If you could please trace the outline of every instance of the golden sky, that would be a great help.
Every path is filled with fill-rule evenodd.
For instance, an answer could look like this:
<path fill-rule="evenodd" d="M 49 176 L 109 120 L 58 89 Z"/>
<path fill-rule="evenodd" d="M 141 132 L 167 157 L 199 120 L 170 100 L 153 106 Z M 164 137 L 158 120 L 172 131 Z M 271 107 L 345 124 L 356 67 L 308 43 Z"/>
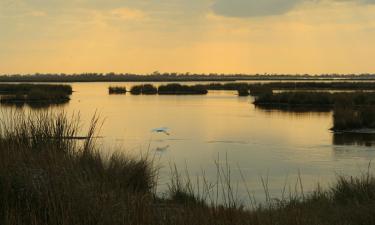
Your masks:
<path fill-rule="evenodd" d="M 11 73 L 46 73 L 115 72 L 150 73 L 154 71 L 167 72 L 230 73 L 375 73 L 375 0 L 141 0 L 0 0 L 0 74 Z"/>

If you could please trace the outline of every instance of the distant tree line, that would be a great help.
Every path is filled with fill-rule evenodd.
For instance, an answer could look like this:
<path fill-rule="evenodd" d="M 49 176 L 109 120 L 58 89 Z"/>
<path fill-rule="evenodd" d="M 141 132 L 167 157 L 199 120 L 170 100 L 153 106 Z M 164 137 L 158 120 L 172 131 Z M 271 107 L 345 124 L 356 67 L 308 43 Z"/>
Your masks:
<path fill-rule="evenodd" d="M 35 74 L 6 74 L 0 75 L 0 82 L 119 82 L 134 81 L 132 82 L 141 81 L 155 81 L 153 82 L 162 81 L 229 81 L 252 80 L 313 80 L 317 79 L 322 80 L 348 79 L 363 80 L 375 80 L 375 74 L 311 74 L 313 75 L 307 74 L 220 74 L 214 73 L 208 74 L 186 73 L 163 73 L 155 72 L 150 74 L 114 73 L 90 73 L 68 74 L 63 73 L 59 74 L 50 73 L 46 74 L 37 73 Z"/>

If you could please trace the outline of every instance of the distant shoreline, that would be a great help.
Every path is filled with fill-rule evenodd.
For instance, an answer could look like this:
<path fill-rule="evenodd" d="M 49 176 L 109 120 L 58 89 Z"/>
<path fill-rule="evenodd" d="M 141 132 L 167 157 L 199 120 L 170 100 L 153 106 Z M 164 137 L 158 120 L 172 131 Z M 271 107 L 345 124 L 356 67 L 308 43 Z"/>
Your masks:
<path fill-rule="evenodd" d="M 22 75 L 18 74 L 8 75 L 0 75 L 0 82 L 225 82 L 248 81 L 375 81 L 375 74 L 360 74 L 356 75 L 352 74 L 344 75 L 333 74 L 321 75 L 270 75 L 266 74 L 262 75 L 258 74 L 253 75 L 235 74 L 226 74 L 228 75 L 214 74 L 209 75 L 203 74 L 154 74 L 148 75 L 126 74 L 115 74 L 111 73 L 107 74 L 95 73 L 85 73 L 83 74 L 26 74 Z"/>

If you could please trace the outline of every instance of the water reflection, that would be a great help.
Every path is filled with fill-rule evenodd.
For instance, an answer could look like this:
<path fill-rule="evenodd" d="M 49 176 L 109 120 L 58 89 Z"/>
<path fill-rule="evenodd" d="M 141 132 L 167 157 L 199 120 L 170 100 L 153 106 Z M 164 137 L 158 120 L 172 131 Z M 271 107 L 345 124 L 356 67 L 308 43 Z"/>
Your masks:
<path fill-rule="evenodd" d="M 362 146 L 371 147 L 375 145 L 375 134 L 370 134 L 352 133 L 334 133 L 333 136 L 333 144 L 336 145 L 353 145 Z"/>
<path fill-rule="evenodd" d="M 155 151 L 158 152 L 163 152 L 167 151 L 170 147 L 170 145 L 168 145 L 164 146 L 156 147 Z"/>
<path fill-rule="evenodd" d="M 1 103 L 1 106 L 4 107 L 12 107 L 21 109 L 25 107 L 28 107 L 32 109 L 46 109 L 50 107 L 60 106 L 64 106 L 68 104 L 69 102 L 69 100 L 65 101 L 55 102 L 42 102 L 44 101 L 27 102 L 17 101 L 13 102 Z"/>
<path fill-rule="evenodd" d="M 303 106 L 285 106 L 267 105 L 259 105 L 254 107 L 258 110 L 261 110 L 265 112 L 273 113 L 276 112 L 295 113 L 308 113 L 306 114 L 313 113 L 328 113 L 332 111 L 330 107 L 321 107 L 313 106 L 309 107 Z"/>

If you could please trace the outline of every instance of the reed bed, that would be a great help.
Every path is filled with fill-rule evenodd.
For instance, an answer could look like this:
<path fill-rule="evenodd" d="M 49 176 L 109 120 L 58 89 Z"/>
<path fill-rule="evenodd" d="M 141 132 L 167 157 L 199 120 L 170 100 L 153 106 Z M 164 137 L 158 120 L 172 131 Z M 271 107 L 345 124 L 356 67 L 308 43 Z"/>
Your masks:
<path fill-rule="evenodd" d="M 132 95 L 141 95 L 139 94 L 148 95 L 154 95 L 158 93 L 158 89 L 154 86 L 150 84 L 144 84 L 142 85 L 137 85 L 132 87 L 130 91 Z"/>
<path fill-rule="evenodd" d="M 108 92 L 110 95 L 119 94 L 126 94 L 127 92 L 127 91 L 126 87 L 115 86 L 111 86 L 108 88 Z"/>
<path fill-rule="evenodd" d="M 250 90 L 251 94 L 255 96 L 262 94 L 268 93 L 272 93 L 273 90 L 286 90 L 317 91 L 337 90 L 348 91 L 365 91 L 363 90 L 371 91 L 375 91 L 375 82 L 361 82 L 349 81 L 347 82 L 281 82 L 259 83 L 233 82 L 225 83 L 213 83 L 202 85 L 208 90 Z"/>
<path fill-rule="evenodd" d="M 334 108 L 333 121 L 333 126 L 332 130 L 337 131 L 335 132 L 342 131 L 347 131 L 345 132 L 356 130 L 365 130 L 367 129 L 375 131 L 375 107 L 371 106 L 355 107 L 342 106 Z"/>
<path fill-rule="evenodd" d="M 153 95 L 157 94 L 162 95 L 203 95 L 208 93 L 207 89 L 204 86 L 200 85 L 195 85 L 191 86 L 178 84 L 176 83 L 177 84 L 172 84 L 162 85 L 158 88 L 150 84 L 138 85 L 132 87 L 130 92 L 134 95 Z"/>
<path fill-rule="evenodd" d="M 27 104 L 31 106 L 39 105 L 43 105 L 60 104 L 69 102 L 72 92 L 72 88 L 68 85 L 32 84 L 0 84 L 0 95 L 1 93 L 0 102 L 1 104 L 12 105 L 19 105 L 21 106 Z"/>
<path fill-rule="evenodd" d="M 295 106 L 327 106 L 332 108 L 336 105 L 364 106 L 370 106 L 375 105 L 375 93 L 369 92 L 338 93 L 322 92 L 292 92 L 288 91 L 290 92 L 285 92 L 269 94 L 265 94 L 260 96 L 255 99 L 254 104 L 257 105 L 274 105 L 275 107 L 284 105 Z"/>
<path fill-rule="evenodd" d="M 274 82 L 259 84 L 251 84 L 250 87 L 256 86 L 260 86 L 264 88 L 269 88 L 275 90 L 292 90 L 294 89 L 299 90 L 361 90 L 359 91 L 368 90 L 375 90 L 375 82 L 358 82 L 354 81 L 340 82 L 320 82 L 314 81 L 316 82 Z"/>
<path fill-rule="evenodd" d="M 101 155 L 96 147 L 94 138 L 98 124 L 98 117 L 93 117 L 91 126 L 88 130 L 84 142 L 73 138 L 79 135 L 79 117 L 68 118 L 64 113 L 54 114 L 49 112 L 45 113 L 25 113 L 11 112 L 2 114 L 0 125 L 0 218 L 1 224 L 136 224 L 143 220 L 144 208 L 143 204 L 148 205 L 153 197 L 154 179 L 153 169 L 148 160 L 144 159 L 135 160 L 117 153 L 107 157 Z M 138 207 L 142 205 L 142 210 Z"/>
<path fill-rule="evenodd" d="M 158 88 L 158 94 L 161 95 L 204 95 L 208 93 L 208 92 L 205 86 L 203 85 L 192 85 L 194 86 L 183 85 L 175 83 L 176 84 L 172 84 L 162 85 Z"/>
<path fill-rule="evenodd" d="M 46 92 L 55 92 L 62 93 L 66 95 L 68 95 L 72 94 L 72 88 L 70 85 L 50 84 L 0 84 L 0 94 L 27 94 L 34 90 L 38 90 Z"/>

